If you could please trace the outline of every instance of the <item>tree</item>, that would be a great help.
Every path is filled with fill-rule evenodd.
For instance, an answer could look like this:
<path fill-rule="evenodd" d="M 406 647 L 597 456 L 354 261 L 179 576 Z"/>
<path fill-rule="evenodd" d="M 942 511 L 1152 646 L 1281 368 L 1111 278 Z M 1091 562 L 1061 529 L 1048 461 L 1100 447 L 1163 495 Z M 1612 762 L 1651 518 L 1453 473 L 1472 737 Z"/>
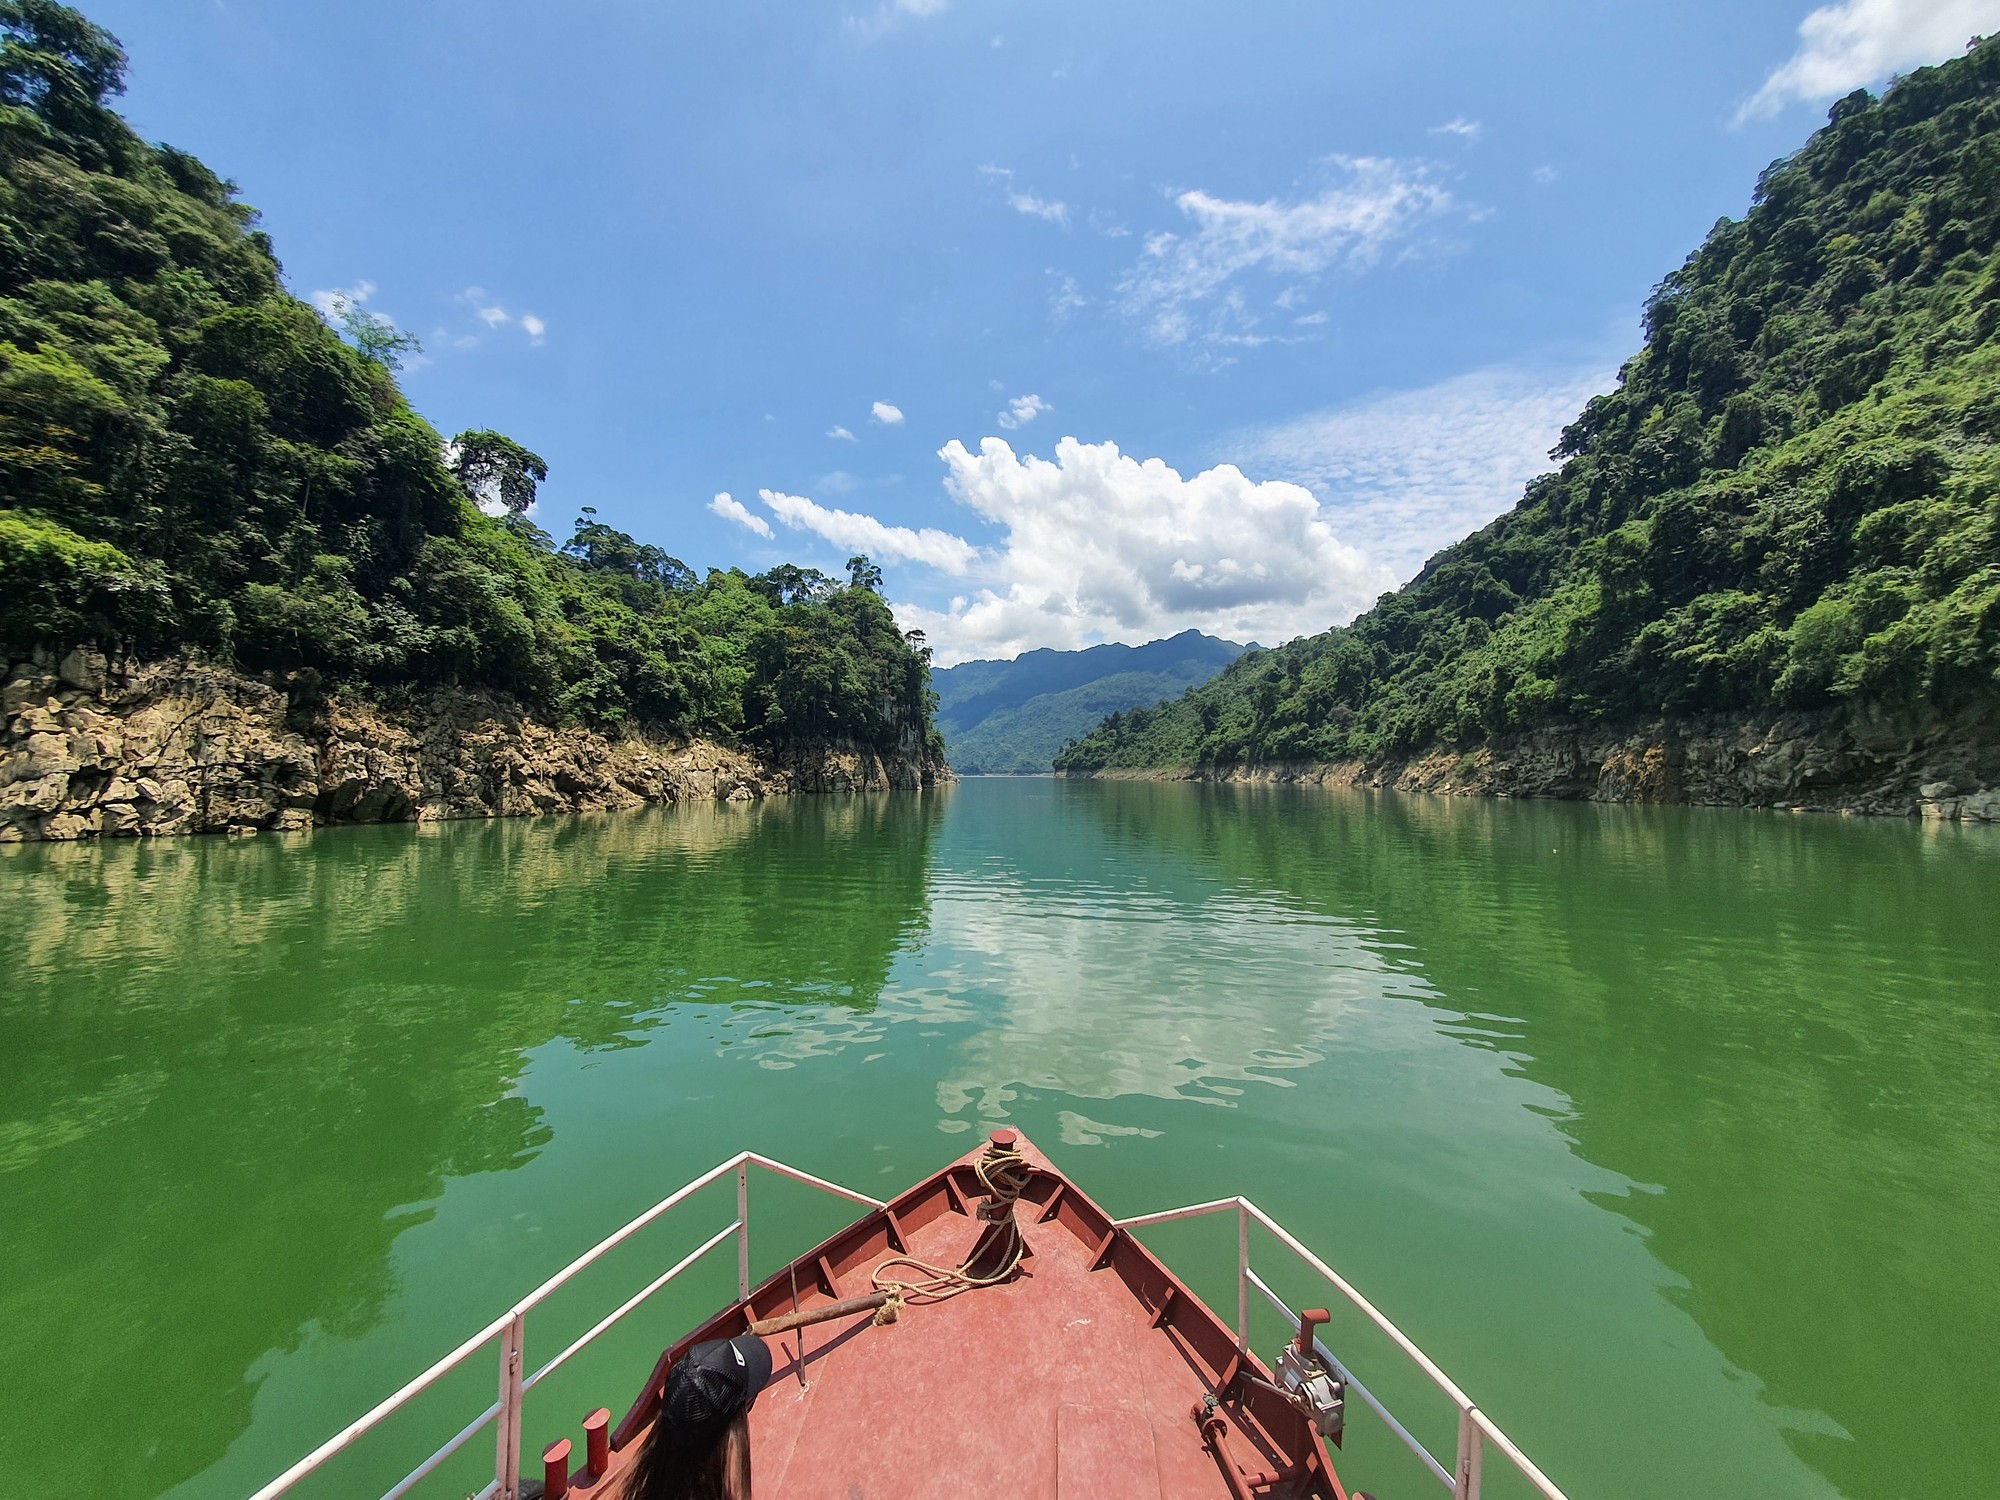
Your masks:
<path fill-rule="evenodd" d="M 489 430 L 471 430 L 460 433 L 451 446 L 450 467 L 469 493 L 481 504 L 499 503 L 509 515 L 522 516 L 535 502 L 538 484 L 547 480 L 547 466 L 543 459 L 502 434 Z"/>
<path fill-rule="evenodd" d="M 415 335 L 399 328 L 384 315 L 368 311 L 343 292 L 335 292 L 331 299 L 332 319 L 364 358 L 391 371 L 400 371 L 404 355 L 422 354 L 422 345 Z"/>
<path fill-rule="evenodd" d="M 688 592 L 698 585 L 696 575 L 687 564 L 656 546 L 637 542 L 633 537 L 596 520 L 597 508 L 585 506 L 576 521 L 572 537 L 561 549 L 562 554 L 593 571 L 617 573 L 659 586 L 671 592 Z"/>
<path fill-rule="evenodd" d="M 883 587 L 883 574 L 879 566 L 874 565 L 867 555 L 859 554 L 849 558 L 846 565 L 851 587 L 879 594 Z"/>
<path fill-rule="evenodd" d="M 789 564 L 782 564 L 750 580 L 751 587 L 779 606 L 812 602 L 825 596 L 835 583 L 817 570 Z"/>
<path fill-rule="evenodd" d="M 123 127 L 105 106 L 106 98 L 123 93 L 126 56 L 115 38 L 70 7 L 53 0 L 0 0 L 0 102 L 33 112 L 62 137 L 104 145 L 108 133 L 122 132 Z"/>

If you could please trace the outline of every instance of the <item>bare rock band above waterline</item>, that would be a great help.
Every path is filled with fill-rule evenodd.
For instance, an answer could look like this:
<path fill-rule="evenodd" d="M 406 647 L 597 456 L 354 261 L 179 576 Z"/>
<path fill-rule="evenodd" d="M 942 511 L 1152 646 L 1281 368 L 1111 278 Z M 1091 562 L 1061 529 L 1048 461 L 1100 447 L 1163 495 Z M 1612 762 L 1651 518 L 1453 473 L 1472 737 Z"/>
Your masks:
<path fill-rule="evenodd" d="M 192 659 L 123 666 L 79 649 L 61 658 L 14 663 L 0 688 L 0 843 L 102 837 L 302 830 L 321 825 L 537 815 L 692 801 L 743 801 L 794 793 L 919 789 L 951 779 L 948 767 L 924 756 L 920 740 L 886 751 L 863 745 L 829 744 L 754 750 L 637 731 L 616 735 L 540 722 L 513 700 L 491 693 L 436 689 L 390 705 L 350 696 L 276 687 Z"/>
<path fill-rule="evenodd" d="M 1941 821 L 2000 822 L 2000 725 L 1983 718 L 1858 716 L 1830 712 L 1759 719 L 1724 715 L 1627 725 L 1552 728 L 1499 739 L 1473 748 L 1438 749 L 1403 760 L 1319 762 L 1253 762 L 1226 766 L 1125 768 L 1066 773 L 1079 779 L 1161 779 L 1354 786 L 1433 794 L 1781 809 L 1911 817 Z"/>

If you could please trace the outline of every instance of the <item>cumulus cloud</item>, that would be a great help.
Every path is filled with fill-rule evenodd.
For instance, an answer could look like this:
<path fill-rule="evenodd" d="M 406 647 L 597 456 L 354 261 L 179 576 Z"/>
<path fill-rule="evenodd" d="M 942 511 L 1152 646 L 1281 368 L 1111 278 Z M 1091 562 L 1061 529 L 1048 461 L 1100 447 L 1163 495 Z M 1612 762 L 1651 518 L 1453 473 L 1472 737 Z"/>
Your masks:
<path fill-rule="evenodd" d="M 1026 394 L 1010 399 L 1007 410 L 999 413 L 996 419 L 1001 427 L 1009 430 L 1018 429 L 1033 421 L 1036 416 L 1053 408 L 1037 394 Z"/>
<path fill-rule="evenodd" d="M 1516 504 L 1528 479 L 1551 466 L 1546 452 L 1589 397 L 1615 383 L 1614 360 L 1476 371 L 1418 390 L 1383 394 L 1284 423 L 1234 433 L 1216 447 L 1228 460 L 1188 476 L 1159 459 L 1128 456 L 1114 443 L 1062 438 L 1045 459 L 989 435 L 973 450 L 955 439 L 940 450 L 946 493 L 992 530 L 987 546 L 942 529 L 914 529 L 769 489 L 759 496 L 775 520 L 849 551 L 936 570 L 955 582 L 894 609 L 903 627 L 925 629 L 943 664 L 1043 647 L 1071 649 L 1107 640 L 1141 643 L 1193 627 L 1227 638 L 1275 643 L 1345 622 L 1416 571 L 1430 555 Z M 743 525 L 761 519 L 720 495 L 710 509 Z M 1004 419 L 1049 409 L 1030 395 L 1010 400 Z"/>
<path fill-rule="evenodd" d="M 1424 164 L 1377 158 L 1332 158 L 1342 182 L 1316 197 L 1295 201 L 1234 201 L 1198 189 L 1179 194 L 1174 203 L 1194 227 L 1186 233 L 1158 232 L 1147 237 L 1142 257 L 1117 286 L 1125 312 L 1140 322 L 1149 340 L 1160 345 L 1259 342 L 1245 297 L 1230 283 L 1247 272 L 1310 277 L 1335 268 L 1362 269 L 1377 261 L 1389 246 L 1452 209 L 1455 201 Z"/>
<path fill-rule="evenodd" d="M 2000 0 L 1845 0 L 1813 10 L 1799 25 L 1800 46 L 1793 56 L 1777 67 L 1737 113 L 1736 122 L 1775 115 L 1791 103 L 1831 100 L 1914 67 L 1939 62 L 1961 51 L 1971 36 L 2000 29 Z"/>
<path fill-rule="evenodd" d="M 714 514 L 744 527 L 758 536 L 767 540 L 773 539 L 775 534 L 769 523 L 735 499 L 728 492 L 721 492 L 714 497 L 707 508 Z"/>
<path fill-rule="evenodd" d="M 760 500 L 789 528 L 815 534 L 849 552 L 865 552 L 878 561 L 906 561 L 924 564 L 951 575 L 965 574 L 977 556 L 977 549 L 962 538 L 940 530 L 890 526 L 871 516 L 824 507 L 807 498 L 764 489 L 759 492 Z"/>
<path fill-rule="evenodd" d="M 844 426 L 840 425 L 835 425 L 826 432 L 827 437 L 852 443 L 858 443 L 859 440 L 853 432 Z"/>
<path fill-rule="evenodd" d="M 1547 452 L 1591 395 L 1615 386 L 1615 371 L 1607 360 L 1556 369 L 1497 368 L 1473 372 L 1423 389 L 1380 395 L 1346 406 L 1232 436 L 1222 448 L 1248 467 L 1296 482 L 1312 490 L 1343 537 L 1400 580 L 1410 578 L 1435 551 L 1481 527 L 1517 502 L 1528 479 L 1552 466 Z"/>
<path fill-rule="evenodd" d="M 1393 582 L 1388 572 L 1337 537 L 1320 503 L 1300 484 L 1252 480 L 1227 463 L 1187 478 L 1158 459 L 1136 460 L 1109 443 L 1057 442 L 1053 461 L 1016 452 L 998 437 L 987 437 L 975 455 L 955 439 L 941 450 L 951 496 L 1005 531 L 1003 541 L 980 558 L 979 588 L 939 610 L 899 604 L 902 623 L 927 630 L 943 661 L 1012 654 L 1039 646 L 1072 648 L 1103 639 L 1142 642 L 1192 626 L 1240 640 L 1280 641 L 1350 616 Z"/>
<path fill-rule="evenodd" d="M 543 343 L 547 325 L 541 318 L 531 313 L 524 313 L 519 320 L 521 328 L 529 335 L 531 343 L 538 344 Z"/>
<path fill-rule="evenodd" d="M 1010 207 L 1021 214 L 1068 227 L 1069 219 L 1067 207 L 1062 201 L 1044 199 L 1031 192 L 1019 189 L 1015 186 L 1015 174 L 1012 169 L 990 165 L 984 165 L 979 168 L 981 174 L 997 180 L 1003 184 L 1006 200 Z"/>
<path fill-rule="evenodd" d="M 884 425 L 898 425 L 904 422 L 904 413 L 896 406 L 888 402 L 877 400 L 872 404 L 871 413 L 873 420 Z"/>
<path fill-rule="evenodd" d="M 1480 122 L 1458 117 L 1430 129 L 1430 135 L 1449 135 L 1471 142 L 1479 140 L 1484 128 Z"/>

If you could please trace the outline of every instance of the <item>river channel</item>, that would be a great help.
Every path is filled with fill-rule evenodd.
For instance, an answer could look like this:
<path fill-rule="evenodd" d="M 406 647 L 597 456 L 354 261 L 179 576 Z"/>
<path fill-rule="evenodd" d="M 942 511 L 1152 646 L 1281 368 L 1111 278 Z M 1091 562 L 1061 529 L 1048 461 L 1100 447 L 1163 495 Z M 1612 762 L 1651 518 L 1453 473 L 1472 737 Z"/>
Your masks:
<path fill-rule="evenodd" d="M 538 1280 L 683 1181 L 746 1146 L 884 1197 L 1010 1123 L 1120 1215 L 1245 1192 L 1319 1250 L 1428 1350 L 1573 1497 L 1937 1497 L 1988 1494 L 2000 1452 L 2000 831 L 1782 814 L 1434 799 L 1290 789 L 978 779 L 932 794 L 810 798 L 614 815 L 0 850 L 0 1475 L 91 1475 L 80 1491 L 109 1500 L 240 1498 L 499 1312 Z M 659 1344 L 731 1294 L 735 1257 L 725 1248 L 529 1396 L 528 1442 L 568 1432 L 590 1406 L 623 1407 Z M 733 1194 L 700 1198 L 533 1316 L 528 1361 L 546 1357 L 734 1215 Z M 376 1494 L 493 1398 L 485 1354 L 299 1494 Z M 758 1185 L 751 1243 L 760 1276 L 849 1216 L 786 1184 Z M 1335 1323 L 1355 1363 L 1450 1463 L 1452 1412 L 1351 1319 Z M 1445 1494 L 1370 1418 L 1355 1417 L 1343 1470 L 1384 1500 Z M 1233 1223 L 1162 1228 L 1148 1241 L 1232 1314 Z M 493 1454 L 484 1436 L 420 1495 L 465 1495 Z M 1272 1242 L 1252 1253 L 1289 1297 L 1321 1298 Z M 1274 1315 L 1256 1328 L 1266 1358 L 1283 1336 Z"/>

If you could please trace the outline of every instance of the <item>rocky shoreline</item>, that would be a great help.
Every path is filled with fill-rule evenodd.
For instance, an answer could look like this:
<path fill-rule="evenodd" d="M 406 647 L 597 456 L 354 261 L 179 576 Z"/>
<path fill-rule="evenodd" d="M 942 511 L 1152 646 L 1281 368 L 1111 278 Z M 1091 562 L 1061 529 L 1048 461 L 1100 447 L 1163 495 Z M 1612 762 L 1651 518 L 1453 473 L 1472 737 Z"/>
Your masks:
<path fill-rule="evenodd" d="M 310 682 L 274 686 L 188 659 L 127 666 L 79 649 L 60 659 L 14 663 L 0 689 L 0 843 L 101 837 L 301 830 L 330 824 L 521 816 L 707 800 L 740 801 L 794 793 L 917 789 L 951 779 L 945 765 L 926 758 L 914 728 L 890 754 L 865 745 L 833 744 L 758 751 L 629 731 L 619 736 L 540 723 L 516 702 L 491 693 L 441 689 L 392 704 L 318 692 Z"/>
<path fill-rule="evenodd" d="M 1945 821 L 2000 822 L 2000 723 L 1988 716 L 1909 718 L 1824 713 L 1755 721 L 1726 715 L 1607 728 L 1548 729 L 1498 740 L 1469 750 L 1436 751 L 1405 760 L 1255 763 L 1223 767 L 1105 770 L 1083 774 L 1112 778 L 1301 783 L 1442 794 L 1786 809 L 1914 817 Z"/>

